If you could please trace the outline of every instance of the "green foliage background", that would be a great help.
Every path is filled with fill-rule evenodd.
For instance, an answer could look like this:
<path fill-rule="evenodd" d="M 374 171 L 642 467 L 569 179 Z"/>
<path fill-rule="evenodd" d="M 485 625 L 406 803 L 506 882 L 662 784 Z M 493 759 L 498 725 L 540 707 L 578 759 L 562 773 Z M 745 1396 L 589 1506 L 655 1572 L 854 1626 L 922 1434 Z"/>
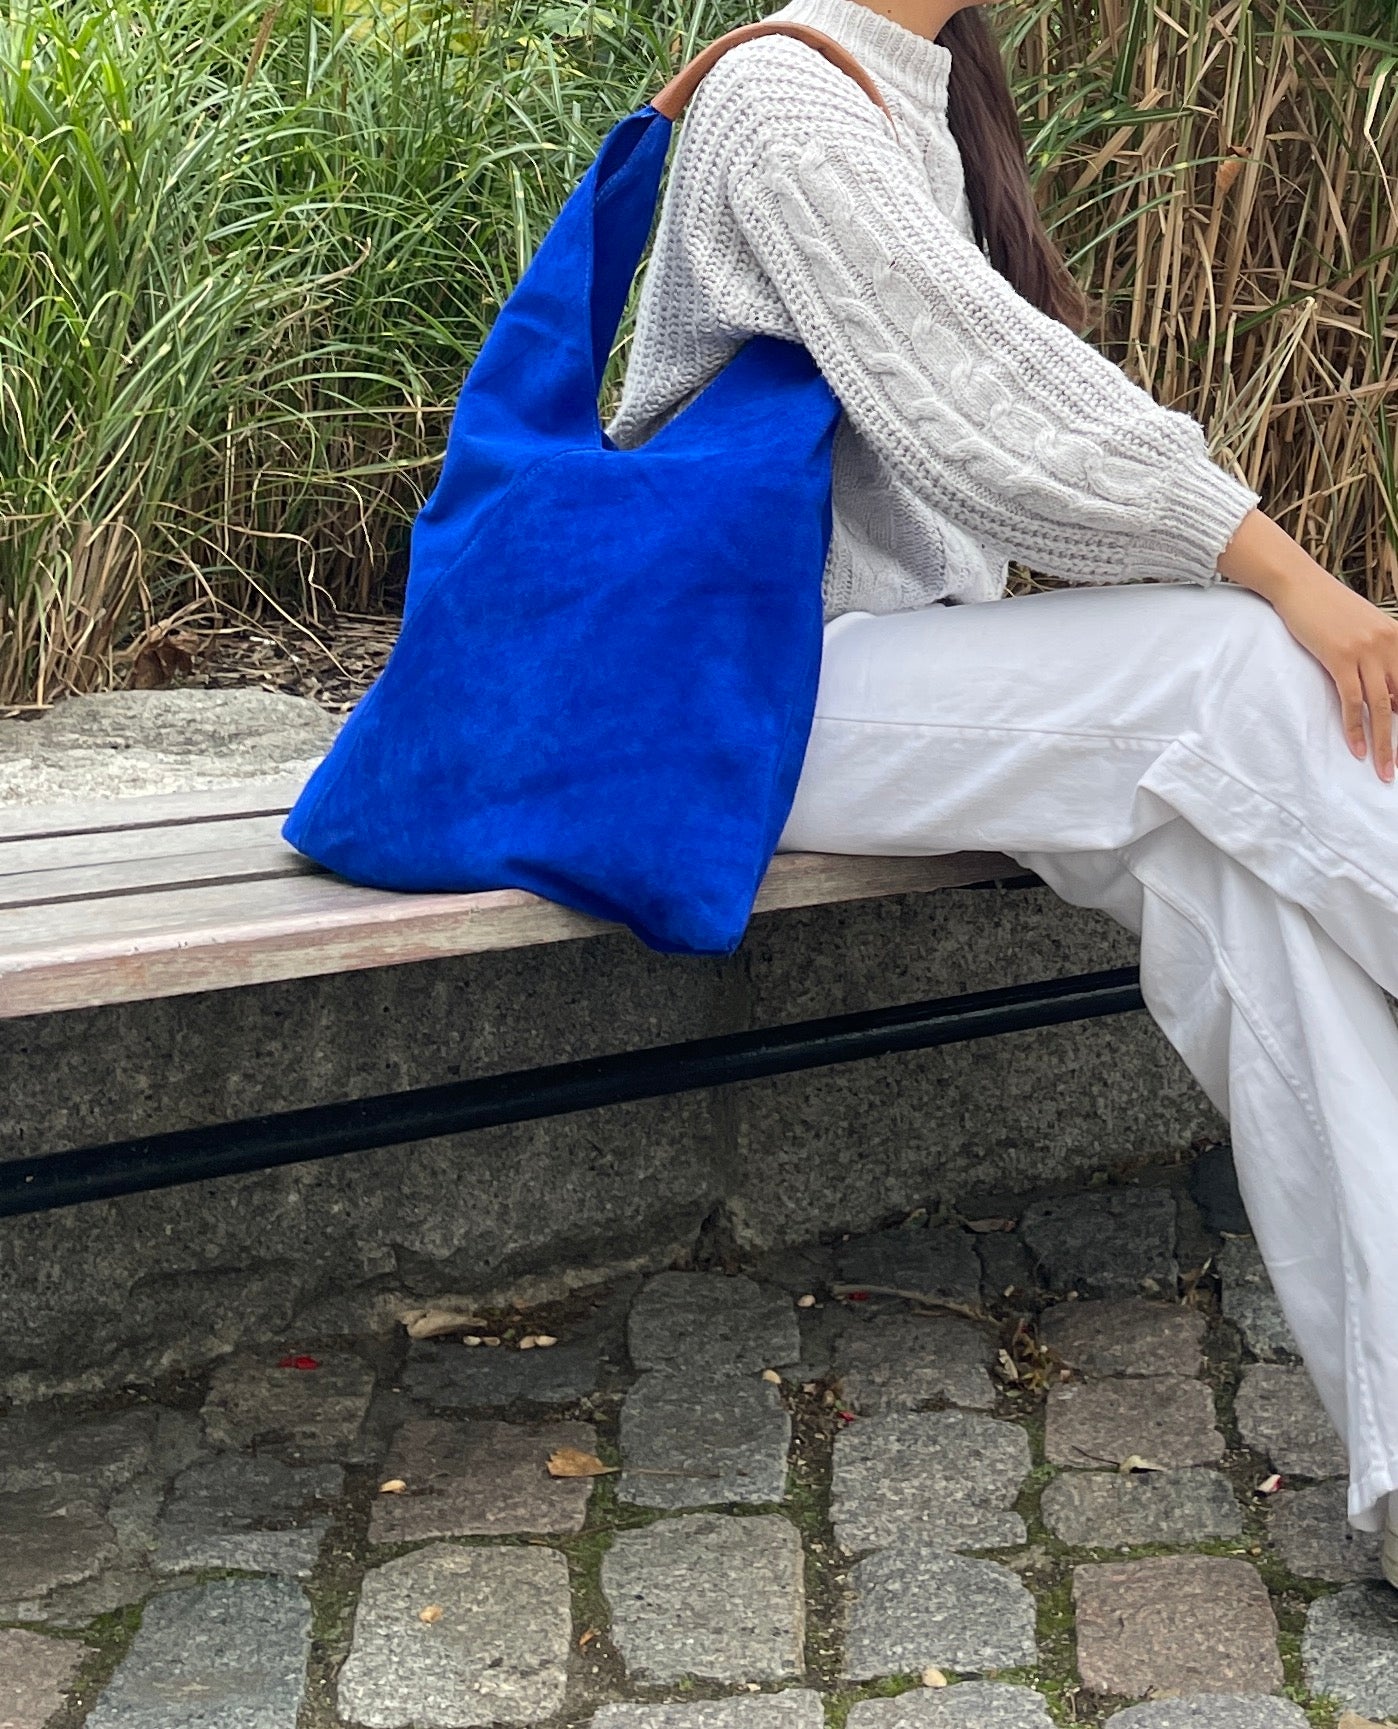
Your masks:
<path fill-rule="evenodd" d="M 392 604 L 408 525 L 435 472 L 452 400 L 485 329 L 605 131 L 715 34 L 762 11 L 727 0 L 622 0 L 593 5 L 414 0 L 0 0 L 0 703 L 36 702 L 121 679 L 132 635 L 185 607 L 278 605 L 306 616 Z M 1243 356 L 1240 339 L 1312 299 L 1325 203 L 1365 216 L 1342 294 L 1361 327 L 1347 389 L 1378 383 L 1361 401 L 1371 430 L 1339 459 L 1359 464 L 1365 486 L 1343 529 L 1376 577 L 1398 537 L 1392 413 L 1397 365 L 1393 0 L 1335 0 L 1321 26 L 1288 0 L 1161 1 L 1218 58 L 1166 64 L 1154 51 L 1166 32 L 1140 0 L 1001 0 L 990 9 L 1011 54 L 1044 208 L 1084 282 L 1123 310 L 1113 352 L 1178 406 L 1237 413 L 1219 437 L 1245 427 L 1246 384 L 1268 357 Z M 1197 210 L 1230 146 L 1221 131 L 1246 129 L 1258 91 L 1224 124 L 1230 89 L 1280 43 L 1304 82 L 1284 99 L 1325 137 L 1281 202 L 1213 227 L 1204 267 L 1210 283 L 1247 284 L 1250 246 L 1264 263 L 1265 293 L 1238 297 L 1222 365 L 1219 330 L 1189 333 L 1184 294 L 1200 301 L 1199 272 L 1145 270 L 1156 212 Z M 1318 392 L 1329 380 L 1305 332 L 1282 358 L 1275 382 Z M 1286 242 L 1296 278 L 1277 280 L 1275 214 L 1296 200 Z M 1164 67 L 1170 101 L 1141 104 Z M 1157 144 L 1190 134 L 1184 166 Z M 1266 442 L 1233 458 L 1261 474 Z"/>

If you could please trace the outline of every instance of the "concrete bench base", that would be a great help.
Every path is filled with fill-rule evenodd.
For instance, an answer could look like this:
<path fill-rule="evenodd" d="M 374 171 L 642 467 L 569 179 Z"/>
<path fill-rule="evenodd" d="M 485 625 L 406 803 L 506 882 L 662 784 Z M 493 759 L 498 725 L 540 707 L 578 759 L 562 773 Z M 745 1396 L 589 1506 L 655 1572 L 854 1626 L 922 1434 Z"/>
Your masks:
<path fill-rule="evenodd" d="M 595 1282 L 609 1267 L 662 1264 L 709 1226 L 754 1250 L 869 1226 L 921 1202 L 1078 1179 L 1126 1157 L 1160 1157 L 1223 1125 L 1144 1012 L 665 1098 L 85 1206 L 0 1222 L 0 1395 L 26 1397 L 207 1362 L 246 1339 L 337 1333 L 445 1292 L 487 1299 L 504 1291 Z M 1045 888 L 976 887 L 771 913 L 756 921 L 741 952 L 727 961 L 653 956 L 624 932 L 535 947 L 0 1021 L 0 1066 L 7 1102 L 0 1157 L 14 1157 L 516 1067 L 1134 963 L 1137 943 L 1104 915 L 1068 907 Z"/>

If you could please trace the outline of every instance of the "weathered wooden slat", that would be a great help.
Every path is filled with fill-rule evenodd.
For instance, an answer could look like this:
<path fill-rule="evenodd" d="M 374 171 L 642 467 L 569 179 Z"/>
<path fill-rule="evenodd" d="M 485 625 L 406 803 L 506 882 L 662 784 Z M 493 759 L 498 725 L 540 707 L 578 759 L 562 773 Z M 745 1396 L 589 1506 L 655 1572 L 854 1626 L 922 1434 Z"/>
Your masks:
<path fill-rule="evenodd" d="M 97 830 L 93 832 L 0 842 L 0 891 L 10 876 L 33 872 L 149 861 L 154 867 L 166 859 L 238 850 L 264 844 L 284 845 L 279 838 L 284 815 L 280 812 L 267 815 L 223 818 L 128 829 Z"/>
<path fill-rule="evenodd" d="M 274 839 L 245 847 L 170 855 L 154 859 L 135 859 L 0 875 L 0 930 L 6 910 L 93 903 L 182 888 L 229 886 L 245 881 L 300 877 L 321 869 L 282 841 Z"/>
<path fill-rule="evenodd" d="M 324 875 L 170 894 L 154 893 L 74 906 L 30 910 L 0 919 L 0 1018 L 367 968 L 597 935 L 618 927 L 515 889 L 471 895 L 408 895 L 361 888 Z M 792 853 L 776 856 L 758 897 L 756 911 L 929 890 L 1026 875 L 1013 860 L 995 853 L 961 853 L 932 858 L 884 858 Z"/>
<path fill-rule="evenodd" d="M 193 792 L 85 803 L 42 806 L 0 807 L 0 842 L 193 822 L 257 814 L 286 813 L 300 791 L 302 781 L 279 778 Z"/>
<path fill-rule="evenodd" d="M 393 904 L 407 897 L 357 885 L 323 873 L 309 878 L 174 887 L 107 899 L 25 909 L 0 917 L 0 954 L 98 940 L 120 940 L 170 936 L 183 942 L 206 940 L 202 934 L 211 930 L 236 932 L 245 925 L 261 925 L 273 918 L 289 931 L 325 917 L 375 923 L 381 918 L 391 922 Z"/>

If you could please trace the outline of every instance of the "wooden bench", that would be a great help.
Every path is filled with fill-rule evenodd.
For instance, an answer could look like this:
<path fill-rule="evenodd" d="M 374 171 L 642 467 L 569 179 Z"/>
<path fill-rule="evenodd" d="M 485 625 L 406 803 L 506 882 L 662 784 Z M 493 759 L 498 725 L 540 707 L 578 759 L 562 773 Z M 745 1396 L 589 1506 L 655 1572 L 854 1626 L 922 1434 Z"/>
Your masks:
<path fill-rule="evenodd" d="M 320 870 L 284 843 L 278 831 L 299 784 L 278 782 L 99 804 L 0 810 L 0 1017 L 19 1017 L 597 936 L 621 928 L 522 891 L 408 895 L 358 887 Z M 1135 967 L 651 1048 L 1 1163 L 0 1216 L 474 1128 L 1143 1007 Z M 783 909 L 964 886 L 1029 886 L 1040 880 L 1002 854 L 965 852 L 929 858 L 778 854 L 760 890 L 754 916 Z"/>

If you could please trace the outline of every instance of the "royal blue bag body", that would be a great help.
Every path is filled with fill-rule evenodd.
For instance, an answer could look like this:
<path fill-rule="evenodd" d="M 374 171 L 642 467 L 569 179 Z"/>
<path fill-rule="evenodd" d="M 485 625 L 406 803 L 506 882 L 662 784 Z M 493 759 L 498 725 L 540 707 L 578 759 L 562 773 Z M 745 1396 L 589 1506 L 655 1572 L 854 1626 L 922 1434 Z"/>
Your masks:
<path fill-rule="evenodd" d="M 282 833 L 295 848 L 349 880 L 390 889 L 472 891 L 515 886 L 624 925 L 656 951 L 727 955 L 739 945 L 792 803 L 812 721 L 822 642 L 821 582 L 831 528 L 831 446 L 840 406 L 803 346 L 753 336 L 712 380 L 640 448 L 618 450 L 601 429 L 598 392 L 633 278 L 650 233 L 674 120 L 709 65 L 732 43 L 772 29 L 804 38 L 880 98 L 842 47 L 807 26 L 757 23 L 718 38 L 650 103 L 616 123 L 500 312 L 467 377 L 452 420 L 441 477 L 413 526 L 403 627 L 383 672 L 358 704 L 290 812 Z"/>

